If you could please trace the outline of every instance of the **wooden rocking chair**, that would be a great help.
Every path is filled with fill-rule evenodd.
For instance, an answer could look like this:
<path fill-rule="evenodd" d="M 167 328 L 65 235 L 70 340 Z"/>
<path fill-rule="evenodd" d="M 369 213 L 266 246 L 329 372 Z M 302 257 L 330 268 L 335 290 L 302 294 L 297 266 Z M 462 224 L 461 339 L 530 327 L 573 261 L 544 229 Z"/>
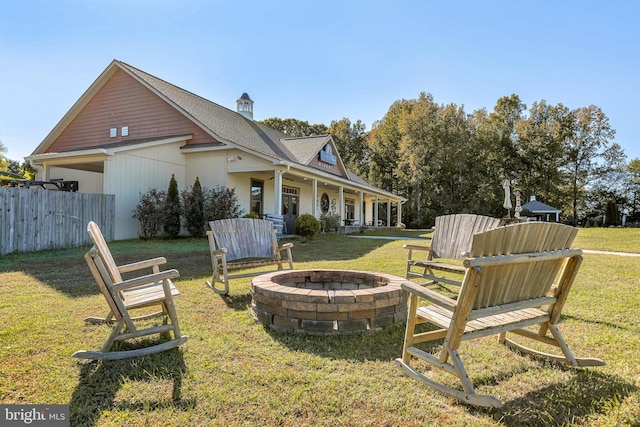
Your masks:
<path fill-rule="evenodd" d="M 229 270 L 278 265 L 277 270 L 293 269 L 293 261 L 291 251 L 293 243 L 286 243 L 279 247 L 275 230 L 272 221 L 247 218 L 233 218 L 213 221 L 209 222 L 211 230 L 207 232 L 209 243 L 213 274 L 211 281 L 205 282 L 211 289 L 220 294 L 227 294 L 229 290 L 229 279 L 254 276 L 265 273 L 264 271 L 244 273 L 229 274 Z M 224 289 L 216 288 L 215 283 L 224 284 Z"/>
<path fill-rule="evenodd" d="M 408 251 L 406 271 L 406 278 L 412 280 L 419 278 L 425 279 L 429 282 L 437 282 L 459 286 L 462 276 L 465 272 L 465 268 L 460 264 L 438 261 L 438 259 L 463 260 L 468 254 L 471 248 L 472 239 L 474 234 L 499 227 L 501 220 L 493 217 L 471 214 L 453 214 L 436 217 L 435 225 L 430 246 L 410 244 L 403 245 Z M 416 252 L 427 252 L 423 259 L 414 259 L 412 255 Z M 442 273 L 452 273 L 460 275 L 460 279 L 444 277 Z"/>
<path fill-rule="evenodd" d="M 474 235 L 469 258 L 464 260 L 465 276 L 456 301 L 422 286 L 409 282 L 401 286 L 411 294 L 402 358 L 395 363 L 410 376 L 441 392 L 448 394 L 467 404 L 490 407 L 501 407 L 501 401 L 493 396 L 476 394 L 458 351 L 462 341 L 498 334 L 500 342 L 523 353 L 531 354 L 575 367 L 600 366 L 605 364 L 600 359 L 575 358 L 557 327 L 562 309 L 582 261 L 581 249 L 569 249 L 577 233 L 577 228 L 554 223 L 525 223 L 502 227 Z M 415 357 L 458 377 L 462 384 L 463 391 L 446 386 L 428 378 L 411 366 L 410 361 Z M 562 355 L 549 354 L 525 347 L 506 338 L 507 332 L 559 348 Z M 434 341 L 444 339 L 439 355 L 433 355 L 415 346 L 419 343 Z M 416 324 L 428 322 L 442 328 L 434 331 L 415 333 Z M 419 298 L 426 300 L 433 305 L 418 307 Z M 537 325 L 537 330 L 523 328 Z"/>
<path fill-rule="evenodd" d="M 73 357 L 88 359 L 105 359 L 110 360 L 134 357 L 161 352 L 178 346 L 187 341 L 187 336 L 181 334 L 173 302 L 173 295 L 180 294 L 169 279 L 180 277 L 176 269 L 161 271 L 157 267 L 167 261 L 162 257 L 120 266 L 116 265 L 98 226 L 93 221 L 88 224 L 88 231 L 95 245 L 84 256 L 91 272 L 108 304 L 110 311 L 104 318 L 89 317 L 84 320 L 89 323 L 115 323 L 112 332 L 100 351 L 90 351 L 82 350 L 74 353 Z M 116 341 L 123 341 L 156 334 L 161 334 L 173 331 L 174 339 L 150 346 L 132 350 L 110 351 Z M 138 329 L 135 322 L 160 316 L 168 318 L 166 324 Z M 130 317 L 130 310 L 160 305 L 162 310 L 137 317 Z M 121 274 L 140 270 L 151 267 L 152 274 L 123 280 Z"/>

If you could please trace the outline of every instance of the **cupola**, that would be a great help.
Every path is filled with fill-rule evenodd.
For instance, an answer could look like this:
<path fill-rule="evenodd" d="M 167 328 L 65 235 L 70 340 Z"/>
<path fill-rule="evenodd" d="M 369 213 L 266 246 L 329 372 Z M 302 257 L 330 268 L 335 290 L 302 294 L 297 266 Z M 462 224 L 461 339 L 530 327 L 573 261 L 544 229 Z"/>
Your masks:
<path fill-rule="evenodd" d="M 237 101 L 237 112 L 244 116 L 244 117 L 248 119 L 253 120 L 253 102 L 245 91 Z"/>

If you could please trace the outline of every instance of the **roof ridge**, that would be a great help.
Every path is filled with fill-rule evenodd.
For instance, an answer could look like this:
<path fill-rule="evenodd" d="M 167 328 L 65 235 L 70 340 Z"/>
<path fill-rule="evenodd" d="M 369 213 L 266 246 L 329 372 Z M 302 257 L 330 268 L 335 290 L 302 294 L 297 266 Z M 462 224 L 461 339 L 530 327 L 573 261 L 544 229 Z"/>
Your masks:
<path fill-rule="evenodd" d="M 325 138 L 331 135 L 329 134 L 321 134 L 319 135 L 312 135 L 296 137 L 290 137 L 281 138 L 281 140 L 295 140 L 300 139 L 319 138 Z M 284 132 L 280 132 L 282 133 L 285 135 L 287 135 L 283 133 Z"/>
<path fill-rule="evenodd" d="M 135 72 L 143 74 L 175 88 L 185 93 L 215 105 L 219 107 L 227 110 L 231 112 L 239 115 L 243 117 L 240 113 L 230 108 L 224 106 L 204 97 L 193 92 L 183 88 L 168 81 L 154 75 L 120 60 L 115 60 L 120 64 L 131 70 L 134 70 Z M 167 95 L 163 93 L 165 96 Z"/>

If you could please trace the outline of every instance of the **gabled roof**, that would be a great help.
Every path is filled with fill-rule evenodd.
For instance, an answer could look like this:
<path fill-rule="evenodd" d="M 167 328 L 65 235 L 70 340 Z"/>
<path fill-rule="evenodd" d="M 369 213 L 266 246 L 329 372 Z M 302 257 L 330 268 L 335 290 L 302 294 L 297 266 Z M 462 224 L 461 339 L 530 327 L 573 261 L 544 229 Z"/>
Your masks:
<path fill-rule="evenodd" d="M 335 147 L 330 135 L 291 138 L 286 134 L 247 118 L 235 111 L 222 106 L 156 77 L 121 61 L 114 60 L 78 100 L 29 157 L 33 158 L 46 155 L 48 149 L 65 129 L 118 70 L 122 70 L 154 93 L 214 138 L 217 142 L 203 145 L 219 145 L 224 144 L 268 157 L 276 161 L 283 161 L 309 167 L 311 162 L 328 143 Z M 345 172 L 345 179 L 378 191 L 387 192 L 370 185 L 345 167 L 336 150 L 338 167 Z M 202 146 L 200 144 L 188 144 L 182 148 Z M 135 141 L 129 141 L 122 144 L 130 144 Z"/>
<path fill-rule="evenodd" d="M 532 200 L 522 205 L 522 210 L 528 210 L 533 213 L 550 213 L 561 212 L 561 210 L 548 205 L 536 200 Z"/>
<path fill-rule="evenodd" d="M 121 61 L 114 61 L 115 64 L 143 82 L 152 90 L 180 109 L 183 113 L 206 129 L 220 141 L 234 144 L 253 151 L 284 160 L 295 161 L 295 159 L 280 140 L 288 135 L 248 119 L 236 112 L 185 90 L 147 73 Z"/>
<path fill-rule="evenodd" d="M 321 136 L 316 136 L 297 138 L 283 138 L 281 141 L 298 163 L 305 165 L 307 165 L 331 139 L 331 137 L 327 135 L 319 135 Z"/>

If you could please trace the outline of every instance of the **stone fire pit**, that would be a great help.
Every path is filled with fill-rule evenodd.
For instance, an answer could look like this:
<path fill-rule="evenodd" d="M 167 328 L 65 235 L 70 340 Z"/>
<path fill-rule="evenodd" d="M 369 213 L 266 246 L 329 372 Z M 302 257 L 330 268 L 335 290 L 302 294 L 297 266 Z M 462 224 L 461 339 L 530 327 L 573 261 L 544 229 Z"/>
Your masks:
<path fill-rule="evenodd" d="M 407 293 L 399 286 L 407 279 L 387 274 L 348 270 L 289 270 L 270 273 L 252 279 L 251 293 L 252 297 L 251 312 L 254 318 L 275 330 L 320 335 L 324 335 L 359 332 L 375 332 L 386 326 L 407 320 Z"/>

